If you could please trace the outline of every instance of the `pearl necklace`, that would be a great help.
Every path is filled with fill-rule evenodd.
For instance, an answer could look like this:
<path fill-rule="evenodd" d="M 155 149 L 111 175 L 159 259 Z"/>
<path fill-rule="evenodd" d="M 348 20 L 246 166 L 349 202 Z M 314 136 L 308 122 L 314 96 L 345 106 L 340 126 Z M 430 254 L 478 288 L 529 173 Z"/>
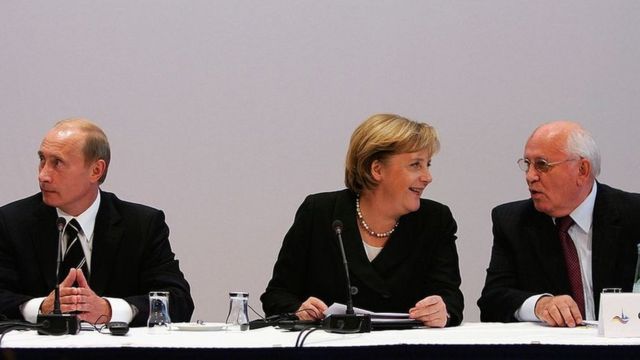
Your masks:
<path fill-rule="evenodd" d="M 397 221 L 395 224 L 389 231 L 381 233 L 374 232 L 366 222 L 364 219 L 360 208 L 359 195 L 356 198 L 356 210 L 358 218 L 360 222 L 360 223 L 368 234 L 375 237 L 380 238 L 384 238 L 388 237 L 394 232 L 397 227 L 399 223 Z"/>

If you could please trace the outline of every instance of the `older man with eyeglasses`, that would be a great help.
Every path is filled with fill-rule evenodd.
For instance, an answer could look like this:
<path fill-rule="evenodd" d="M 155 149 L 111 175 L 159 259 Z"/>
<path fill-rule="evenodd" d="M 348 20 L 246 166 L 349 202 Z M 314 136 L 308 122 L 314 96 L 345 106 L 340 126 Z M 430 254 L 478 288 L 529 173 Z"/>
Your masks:
<path fill-rule="evenodd" d="M 524 149 L 524 157 L 517 161 L 520 168 L 524 171 L 531 198 L 501 205 L 492 210 L 494 241 L 484 289 L 478 302 L 481 312 L 481 320 L 491 322 L 539 321 L 552 326 L 576 326 L 587 320 L 597 320 L 599 295 L 603 288 L 620 288 L 624 291 L 631 291 L 637 258 L 637 245 L 640 240 L 640 195 L 615 189 L 596 181 L 600 171 L 600 156 L 598 148 L 591 134 L 575 122 L 557 121 L 539 126 L 529 138 Z"/>

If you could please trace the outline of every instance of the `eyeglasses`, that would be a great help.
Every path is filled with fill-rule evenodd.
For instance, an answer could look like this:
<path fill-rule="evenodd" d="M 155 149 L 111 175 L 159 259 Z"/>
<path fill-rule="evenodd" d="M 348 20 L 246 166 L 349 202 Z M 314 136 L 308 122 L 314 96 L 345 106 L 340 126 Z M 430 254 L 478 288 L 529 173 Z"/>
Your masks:
<path fill-rule="evenodd" d="M 552 169 L 550 168 L 568 161 L 579 160 L 575 158 L 571 158 L 560 161 L 554 162 L 551 163 L 544 159 L 537 159 L 532 162 L 529 159 L 521 158 L 517 160 L 518 167 L 523 171 L 527 172 L 531 164 L 533 164 L 534 169 L 540 172 L 545 173 Z"/>

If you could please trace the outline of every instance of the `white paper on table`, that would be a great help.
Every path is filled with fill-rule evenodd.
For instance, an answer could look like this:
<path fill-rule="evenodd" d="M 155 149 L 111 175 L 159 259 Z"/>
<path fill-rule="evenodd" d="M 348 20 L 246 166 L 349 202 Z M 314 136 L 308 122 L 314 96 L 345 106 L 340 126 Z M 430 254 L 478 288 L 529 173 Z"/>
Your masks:
<path fill-rule="evenodd" d="M 416 320 L 409 318 L 409 313 L 401 313 L 385 312 L 377 313 L 367 310 L 355 307 L 354 308 L 354 312 L 357 314 L 367 314 L 371 315 L 372 322 L 415 322 Z M 334 314 L 346 314 L 346 305 L 338 303 L 334 303 L 324 311 L 324 315 L 327 316 Z"/>

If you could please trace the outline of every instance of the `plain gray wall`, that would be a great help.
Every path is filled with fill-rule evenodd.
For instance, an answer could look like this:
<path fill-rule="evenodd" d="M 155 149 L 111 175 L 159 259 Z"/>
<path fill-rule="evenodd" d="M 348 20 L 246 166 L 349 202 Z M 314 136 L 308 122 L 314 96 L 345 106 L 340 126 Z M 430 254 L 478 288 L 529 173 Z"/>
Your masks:
<path fill-rule="evenodd" d="M 356 125 L 375 112 L 393 112 L 434 125 L 441 135 L 442 151 L 432 160 L 434 181 L 423 195 L 449 205 L 459 225 L 458 244 L 466 305 L 465 321 L 479 321 L 476 303 L 483 284 L 492 241 L 490 211 L 496 204 L 528 197 L 523 175 L 515 163 L 530 132 L 541 122 L 562 118 L 577 119 L 593 132 L 603 152 L 602 182 L 632 191 L 638 191 L 640 110 L 640 1 L 369 1 L 135 1 L 0 1 L 0 204 L 37 193 L 37 150 L 42 137 L 55 121 L 72 116 L 88 116 L 103 127 L 111 140 L 113 160 L 104 189 L 121 197 L 165 210 L 173 248 L 192 287 L 196 308 L 193 320 L 223 321 L 227 313 L 229 290 L 250 291 L 250 304 L 261 311 L 259 297 L 267 283 L 283 237 L 306 194 L 343 188 L 343 163 L 348 140 Z"/>

